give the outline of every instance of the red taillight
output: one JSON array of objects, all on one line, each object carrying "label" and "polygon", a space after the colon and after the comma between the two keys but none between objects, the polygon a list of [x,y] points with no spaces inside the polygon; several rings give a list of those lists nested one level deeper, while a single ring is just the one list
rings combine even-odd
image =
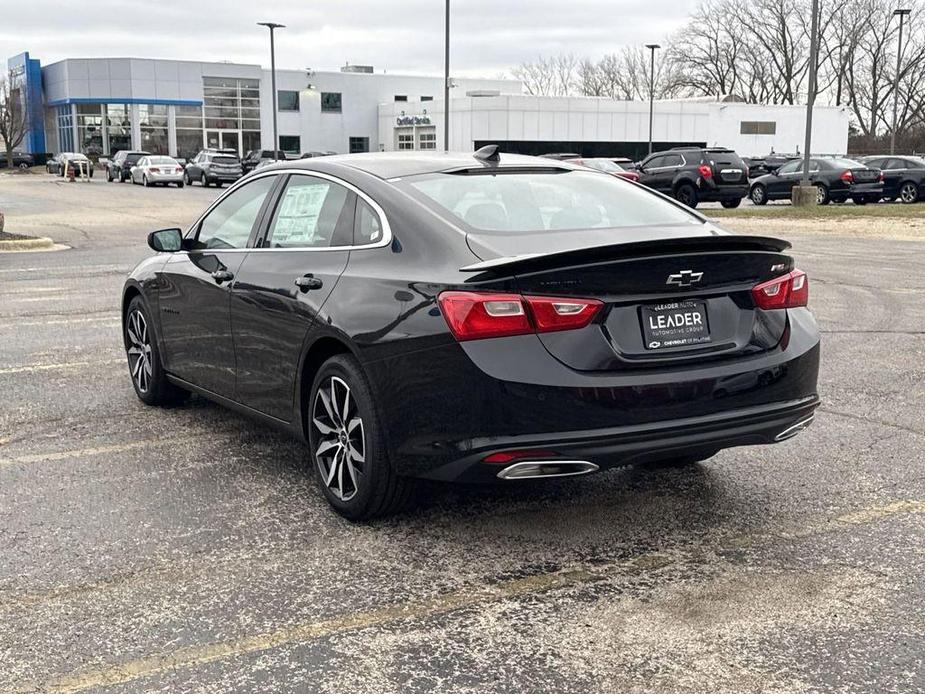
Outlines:
[{"label": "red taillight", "polygon": [[514,294],[447,291],[439,295],[438,302],[445,319],[453,335],[460,341],[577,329],[588,325],[603,305],[600,300],[587,299],[525,296]]},{"label": "red taillight", "polygon": [[759,308],[768,310],[775,309],[795,308],[808,305],[809,287],[807,274],[800,270],[794,271],[758,285],[752,289],[752,295],[755,305]]},{"label": "red taillight", "polygon": [[708,165],[700,165],[699,170],[700,176],[704,178],[712,178],[713,174],[712,168]]},{"label": "red taillight", "polygon": [[156,173],[160,173],[160,169],[156,167],[150,167],[149,170],[149,172]]},{"label": "red taillight", "polygon": [[514,450],[512,451],[504,451],[491,454],[484,458],[483,462],[489,463],[504,464],[518,460],[544,458],[557,457],[557,452],[546,450]]},{"label": "red taillight", "polygon": [[840,179],[847,183],[854,183],[854,178],[853,174],[851,170],[846,170],[841,174]]},{"label": "red taillight", "polygon": [[177,167],[175,171],[175,173],[182,173],[183,171],[183,169],[179,167]]},{"label": "red taillight", "polygon": [[880,171],[878,177],[878,182],[883,183],[885,179],[884,180],[884,175],[882,171]]}]

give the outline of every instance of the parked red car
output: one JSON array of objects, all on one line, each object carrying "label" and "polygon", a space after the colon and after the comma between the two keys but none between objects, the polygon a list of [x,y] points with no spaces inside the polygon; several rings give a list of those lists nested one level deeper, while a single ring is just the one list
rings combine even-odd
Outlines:
[{"label": "parked red car", "polygon": [[639,177],[638,173],[624,169],[624,168],[610,159],[604,158],[574,158],[566,160],[572,163],[580,165],[634,181],[638,181]]}]

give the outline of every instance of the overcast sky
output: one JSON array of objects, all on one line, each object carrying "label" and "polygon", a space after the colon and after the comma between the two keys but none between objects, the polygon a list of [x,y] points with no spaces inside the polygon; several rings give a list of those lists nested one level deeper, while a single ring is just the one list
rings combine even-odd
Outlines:
[{"label": "overcast sky", "polygon": [[[255,25],[257,21],[274,21],[288,25],[277,34],[277,65],[281,68],[337,69],[347,62],[374,65],[377,71],[439,75],[443,64],[443,0],[65,0],[5,0],[0,22],[0,59],[26,51],[46,64],[68,57],[144,57],[270,64],[266,30]],[[659,41],[682,24],[698,0],[452,0],[452,59],[454,75],[492,77],[536,56],[569,53],[598,57],[623,45]]]}]

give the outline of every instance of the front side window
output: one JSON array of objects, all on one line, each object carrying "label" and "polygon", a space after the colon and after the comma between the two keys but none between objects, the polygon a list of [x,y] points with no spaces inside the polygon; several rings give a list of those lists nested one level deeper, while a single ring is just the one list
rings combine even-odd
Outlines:
[{"label": "front side window", "polygon": [[341,93],[327,92],[321,92],[321,111],[324,113],[338,113],[342,112],[342,97]]},{"label": "front side window", "polygon": [[200,225],[195,245],[195,249],[230,249],[245,248],[261,208],[275,181],[276,176],[265,176],[237,188],[223,199],[208,215]]},{"label": "front side window", "polygon": [[290,179],[273,215],[265,247],[276,248],[312,248],[350,245],[352,217],[347,205],[349,191],[344,187],[326,180],[310,176],[294,175]]},{"label": "front side window", "polygon": [[498,174],[433,174],[406,179],[398,184],[440,213],[446,213],[478,230],[509,233],[680,224],[702,224],[701,220],[691,213],[619,178],[586,171],[516,172]]}]

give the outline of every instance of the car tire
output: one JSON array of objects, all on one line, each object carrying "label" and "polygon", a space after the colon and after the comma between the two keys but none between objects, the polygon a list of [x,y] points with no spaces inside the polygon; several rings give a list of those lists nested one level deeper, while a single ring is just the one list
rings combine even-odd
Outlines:
[{"label": "car tire", "polygon": [[674,196],[676,200],[691,208],[696,208],[698,201],[698,197],[696,189],[689,183],[682,183],[676,187]]},{"label": "car tire", "polygon": [[767,191],[764,185],[760,184],[755,184],[751,189],[749,196],[753,204],[760,206],[766,205],[768,202],[768,198]]},{"label": "car tire", "polygon": [[371,388],[359,362],[351,355],[338,355],[326,361],[316,373],[304,412],[313,468],[321,490],[330,505],[341,515],[351,520],[366,520],[396,512],[408,502],[416,485],[414,480],[397,475],[390,462],[378,413]]},{"label": "car tire", "polygon": [[741,201],[740,197],[735,199],[727,199],[721,201],[721,206],[726,209],[732,209],[737,208],[741,205]]},{"label": "car tire", "polygon": [[130,303],[125,316],[123,331],[124,343],[127,356],[130,376],[136,394],[141,401],[150,406],[163,406],[177,404],[185,400],[189,396],[189,392],[174,385],[168,381],[160,357],[154,327],[144,301],[140,296],[136,296]]},{"label": "car tire", "polygon": [[181,189],[184,187],[184,183],[185,182],[181,181],[176,184],[177,186],[177,188]]},{"label": "car tire", "polygon": [[189,176],[188,172],[184,171],[183,176],[183,182],[187,185],[192,185],[192,181]]},{"label": "car tire", "polygon": [[209,187],[210,183],[209,182],[204,174],[203,173],[200,177],[200,183],[202,187]]},{"label": "car tire", "polygon": [[145,187],[150,187],[150,184],[148,179],[146,175],[143,175],[142,184]]},{"label": "car tire", "polygon": [[866,198],[862,196],[852,197],[852,202],[856,205],[866,205],[868,202],[867,198]]},{"label": "car tire", "polygon": [[899,198],[903,204],[909,204],[917,202],[919,198],[919,188],[917,184],[911,181],[903,183],[900,189],[900,193]]},{"label": "car tire", "polygon": [[821,184],[816,184],[817,193],[816,198],[817,205],[823,206],[828,205],[830,201],[830,197],[829,190],[825,185]]}]

